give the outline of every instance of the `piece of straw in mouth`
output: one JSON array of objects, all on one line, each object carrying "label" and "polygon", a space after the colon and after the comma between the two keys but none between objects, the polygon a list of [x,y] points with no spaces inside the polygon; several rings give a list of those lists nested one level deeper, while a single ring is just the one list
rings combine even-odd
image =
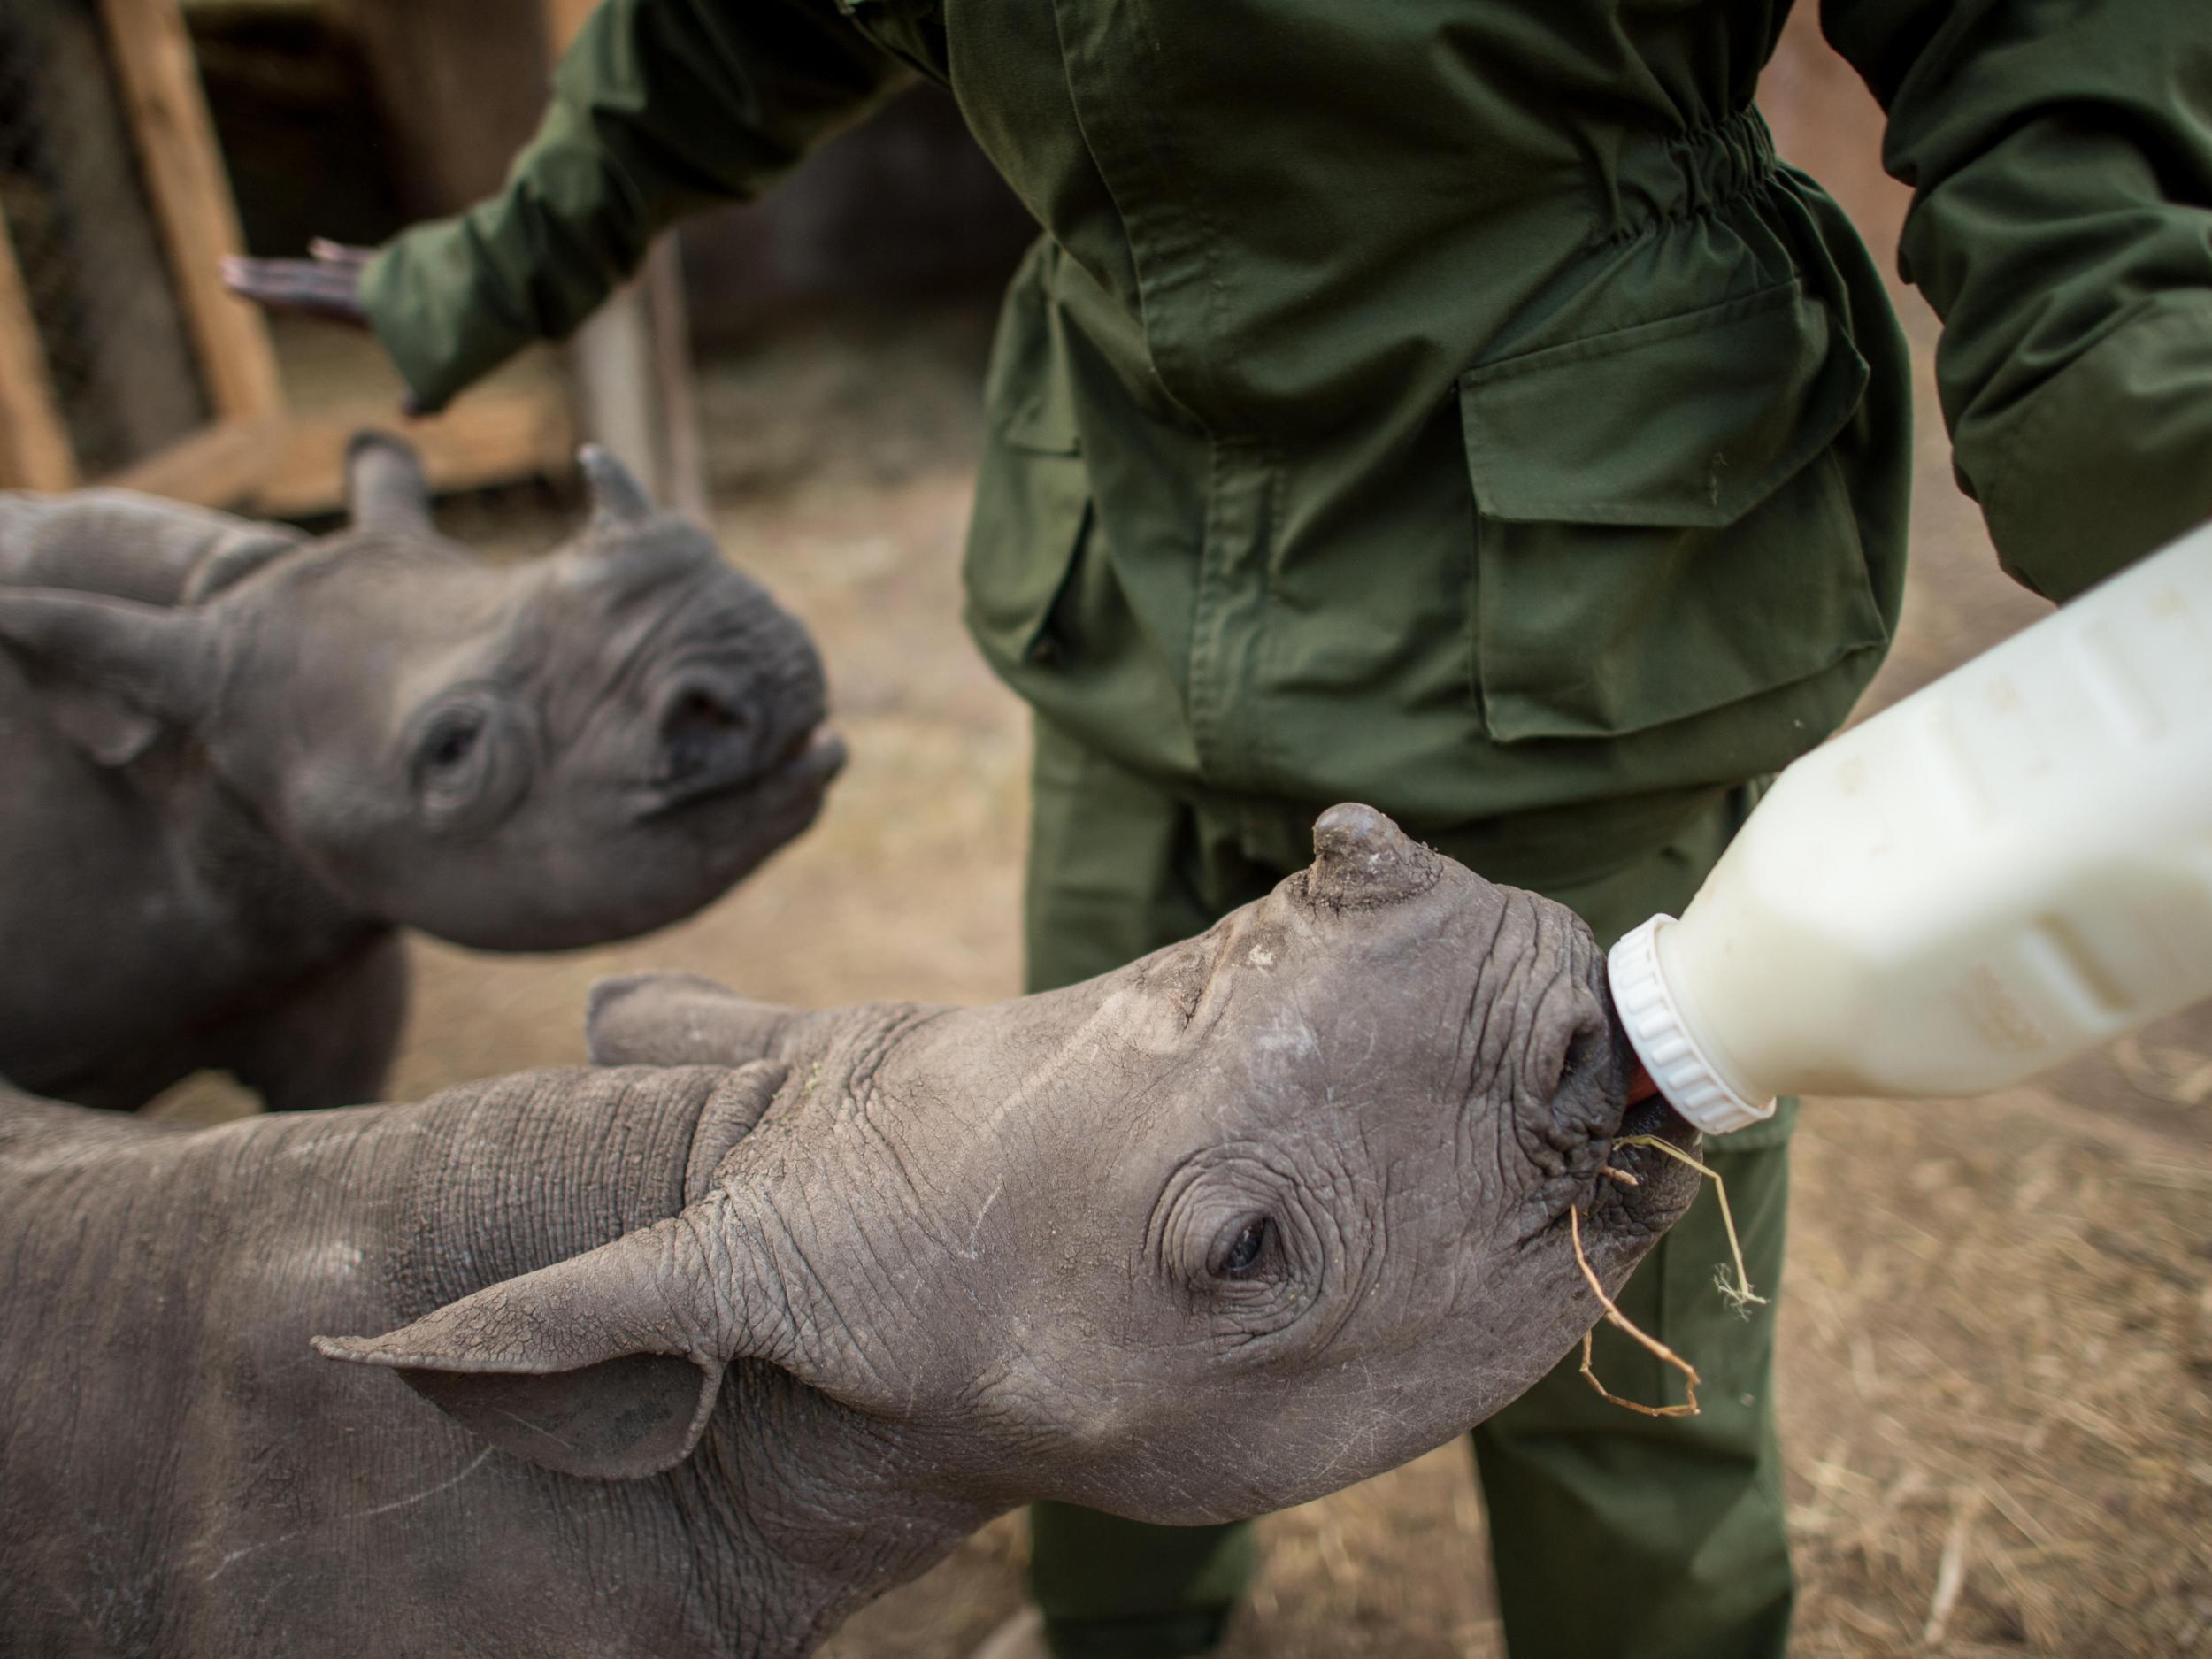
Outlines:
[{"label": "piece of straw in mouth", "polygon": [[[1686,1379],[1686,1401],[1678,1405],[1653,1407],[1612,1394],[1595,1375],[1593,1363],[1593,1330],[1583,1335],[1580,1373],[1602,1399],[1620,1407],[1655,1417],[1689,1417],[1699,1414],[1696,1393],[1701,1379],[1695,1368],[1669,1347],[1632,1323],[1606,1292],[1587,1257],[1582,1243],[1579,1210],[1570,1210],[1571,1236],[1578,1265],[1604,1310],[1604,1317],[1665,1363],[1681,1371]],[[1724,1269],[1716,1271],[1716,1286],[1740,1313],[1747,1313],[1749,1306],[1766,1302],[1750,1286],[1724,1179],[1705,1164],[1656,1136],[1639,1135],[1622,1138],[1617,1144],[1650,1147],[1684,1164],[1714,1183],[1735,1270],[1735,1281],[1730,1284]],[[1622,1185],[1633,1187],[1640,1184],[1635,1175],[1607,1166],[1601,1172]]]},{"label": "piece of straw in mouth", "polygon": [[1660,1418],[1694,1416],[1700,1411],[1696,1394],[1701,1379],[1694,1367],[1663,1342],[1640,1329],[1623,1315],[1590,1264],[1582,1242],[1579,1209],[1571,1209],[1568,1211],[1574,1255],[1583,1275],[1603,1308],[1605,1320],[1617,1327],[1663,1362],[1681,1371],[1686,1379],[1686,1400],[1682,1403],[1655,1408],[1611,1393],[1597,1378],[1593,1368],[1593,1333],[1586,1330],[1583,1336],[1580,1373],[1606,1402],[1644,1415]]},{"label": "piece of straw in mouth", "polygon": [[1724,1179],[1705,1164],[1657,1136],[1639,1134],[1620,1139],[1616,1145],[1650,1147],[1685,1164],[1713,1182],[1735,1271],[1734,1284],[1729,1283],[1724,1271],[1716,1271],[1716,1285],[1739,1313],[1747,1314],[1752,1305],[1767,1305],[1768,1299],[1755,1293],[1749,1280]]}]

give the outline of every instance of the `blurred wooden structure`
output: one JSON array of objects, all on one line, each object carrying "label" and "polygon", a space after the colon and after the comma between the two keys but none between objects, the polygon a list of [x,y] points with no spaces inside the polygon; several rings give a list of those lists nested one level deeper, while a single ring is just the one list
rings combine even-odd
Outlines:
[{"label": "blurred wooden structure", "polygon": [[[395,421],[388,405],[304,411],[288,406],[269,331],[259,313],[222,289],[219,259],[242,249],[239,224],[178,0],[56,0],[97,12],[97,20],[65,16],[73,35],[98,38],[91,62],[79,65],[128,129],[117,142],[158,227],[158,273],[133,273],[180,312],[188,350],[185,428],[119,454],[86,454],[57,389],[55,305],[42,320],[19,264],[4,191],[0,193],[0,486],[57,489],[96,480],[273,515],[308,516],[338,504],[344,446],[356,427]],[[566,468],[579,432],[606,443],[658,487],[669,504],[703,510],[679,280],[671,249],[580,335],[570,353],[570,388],[545,380],[474,391],[443,416],[409,426],[436,488],[465,488]],[[580,0],[529,0],[547,45],[564,42],[590,8]],[[423,7],[421,50],[435,53],[440,28],[467,28],[471,7]],[[68,325],[96,331],[122,325],[94,305],[69,311]],[[116,217],[122,210],[103,203],[73,204],[81,222]],[[127,366],[107,376],[123,399],[131,396]]]},{"label": "blurred wooden structure", "polygon": [[[570,366],[583,430],[652,484],[662,504],[701,519],[707,515],[704,462],[692,387],[684,291],[677,234],[672,231],[659,238],[638,278],[606,303],[579,331],[570,346]],[[545,0],[545,36],[552,57],[565,50],[600,0]]]},{"label": "blurred wooden structure", "polygon": [[[99,0],[96,15],[87,8],[27,7],[14,19],[12,121],[50,124],[56,129],[12,133],[11,151],[37,165],[35,180],[0,196],[0,483],[65,488],[198,411],[215,426],[265,420],[281,408],[274,355],[260,322],[222,295],[216,262],[236,245],[236,224],[208,130],[184,25],[171,0]],[[128,399],[127,378],[98,362],[98,343],[58,338],[64,326],[112,323],[135,344],[158,336],[171,310],[150,325],[131,294],[101,286],[100,264],[148,256],[165,265],[162,299],[173,304],[189,364],[159,355],[138,366],[150,382],[182,377],[194,384],[167,387],[167,419],[152,423],[119,421],[96,435],[81,405]],[[33,270],[19,249],[18,215],[41,264]],[[54,370],[65,354],[76,373],[65,388]],[[39,108],[19,92],[28,86],[46,93]]]},{"label": "blurred wooden structure", "polygon": [[47,374],[43,349],[30,308],[27,291],[5,230],[4,219],[0,219],[0,483],[50,490],[69,488],[77,480],[73,451]]},{"label": "blurred wooden structure", "polygon": [[[594,0],[324,0],[364,51],[396,160],[403,209],[411,219],[450,214],[494,191],[541,118],[552,65],[596,6]],[[670,506],[703,517],[705,493],[675,236],[662,237],[637,280],[610,299],[565,347],[565,362],[572,432],[611,449]],[[466,418],[487,399],[513,396],[487,388],[458,401],[449,419]],[[512,409],[501,425],[517,427]]]}]

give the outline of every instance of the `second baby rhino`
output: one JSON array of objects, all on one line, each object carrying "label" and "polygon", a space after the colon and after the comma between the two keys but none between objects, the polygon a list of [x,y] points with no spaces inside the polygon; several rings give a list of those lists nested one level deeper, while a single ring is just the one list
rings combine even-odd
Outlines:
[{"label": "second baby rhino", "polygon": [[397,441],[367,436],[349,456],[350,524],[324,538],[109,490],[0,503],[0,934],[12,942],[0,976],[0,1074],[36,1093],[92,1105],[134,1108],[193,1071],[226,1068],[278,1109],[376,1099],[404,1017],[407,982],[400,926],[489,950],[550,950],[627,937],[676,921],[716,897],[811,822],[844,753],[826,727],[824,670],[803,629],[695,526],[655,511],[635,482],[603,452],[585,452],[595,510],[585,530],[547,559],[499,566],[435,532],[417,457]]}]

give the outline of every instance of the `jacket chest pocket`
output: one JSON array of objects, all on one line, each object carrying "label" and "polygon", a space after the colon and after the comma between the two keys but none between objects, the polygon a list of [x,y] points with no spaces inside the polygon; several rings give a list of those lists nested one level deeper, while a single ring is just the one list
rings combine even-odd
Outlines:
[{"label": "jacket chest pocket", "polygon": [[1458,397],[1477,525],[1472,632],[1475,688],[1487,735],[1499,743],[1620,735],[1682,719],[1807,679],[1886,637],[1839,468],[1828,449],[1860,403],[1868,366],[1819,302],[1793,282],[1722,305],[1570,342],[1479,367],[1460,377]]}]

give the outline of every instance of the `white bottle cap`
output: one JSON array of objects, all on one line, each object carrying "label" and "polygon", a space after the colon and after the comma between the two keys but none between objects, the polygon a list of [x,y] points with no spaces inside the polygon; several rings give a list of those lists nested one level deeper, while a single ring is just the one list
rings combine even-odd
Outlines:
[{"label": "white bottle cap", "polygon": [[1731,1087],[1701,1046],[1668,988],[1662,973],[1657,948],[1658,933],[1676,918],[1662,914],[1652,917],[1614,944],[1608,959],[1609,978],[1615,1004],[1635,1052],[1663,1095],[1680,1115],[1706,1133],[1727,1133],[1770,1118],[1776,1110],[1776,1100],[1755,1101]]}]

